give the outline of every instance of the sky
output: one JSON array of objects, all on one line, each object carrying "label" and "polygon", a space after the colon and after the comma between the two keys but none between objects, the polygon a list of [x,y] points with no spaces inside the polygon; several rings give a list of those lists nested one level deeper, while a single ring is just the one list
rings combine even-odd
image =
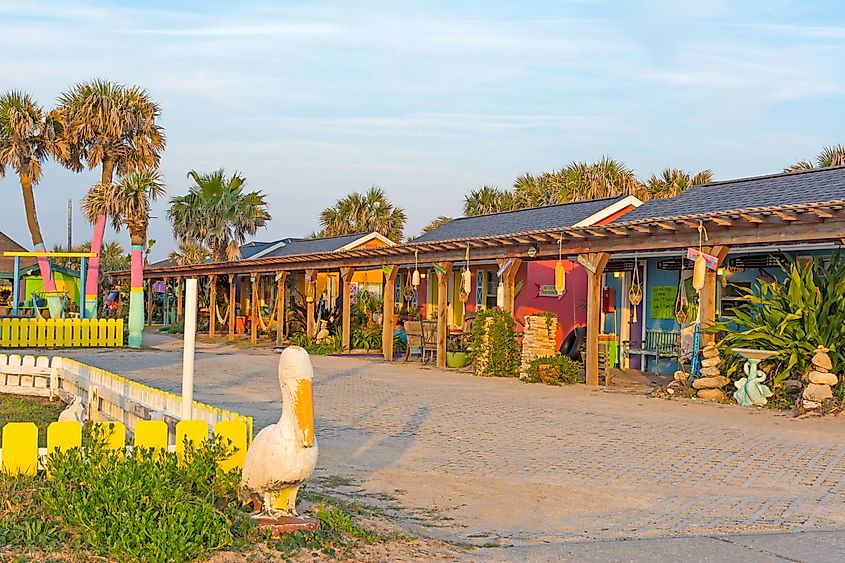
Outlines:
[{"label": "sky", "polygon": [[[158,2],[56,2],[5,0],[0,4],[0,89],[24,89],[49,108],[72,84],[96,77],[144,87],[162,107],[168,145],[160,162],[169,196],[155,205],[149,235],[158,241],[152,256],[159,259],[175,246],[165,214],[168,197],[188,192],[187,171],[239,170],[252,188],[267,192],[273,221],[254,238],[267,241],[317,231],[319,211],[344,195],[378,185],[408,213],[406,235],[415,235],[436,215],[459,216],[465,192],[485,184],[508,188],[520,173],[556,170],[572,161],[594,161],[607,154],[627,164],[643,179],[669,165],[690,170],[711,169],[718,180],[778,172],[794,161],[814,157],[824,146],[845,142],[845,6],[838,2],[788,1],[488,1]],[[51,163],[36,189],[39,217],[47,246],[66,243],[67,199],[74,201],[74,243],[90,239],[91,227],[80,217],[79,200],[98,176],[93,172],[73,173]],[[0,182],[6,204],[0,215],[0,229],[27,247],[31,246],[16,176],[9,172]],[[127,231],[106,236],[129,246]]]}]

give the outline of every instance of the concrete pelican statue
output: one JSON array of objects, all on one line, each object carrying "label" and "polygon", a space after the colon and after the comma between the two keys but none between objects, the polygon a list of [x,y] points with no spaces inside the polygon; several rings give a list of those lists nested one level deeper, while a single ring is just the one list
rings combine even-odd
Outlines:
[{"label": "concrete pelican statue", "polygon": [[245,456],[242,478],[238,491],[239,499],[245,503],[251,502],[262,510],[255,516],[297,516],[296,507],[297,493],[301,485],[314,471],[318,455],[318,448],[315,436],[312,391],[313,368],[308,353],[301,347],[293,346],[284,350],[280,357],[278,373],[282,396],[282,413],[278,423],[267,426],[256,435]]}]

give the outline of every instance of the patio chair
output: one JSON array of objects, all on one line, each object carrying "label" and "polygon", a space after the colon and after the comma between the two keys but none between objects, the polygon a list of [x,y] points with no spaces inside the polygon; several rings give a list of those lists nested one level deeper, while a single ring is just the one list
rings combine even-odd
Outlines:
[{"label": "patio chair", "polygon": [[437,321],[421,321],[423,338],[422,355],[422,363],[424,364],[428,361],[427,357],[436,361],[437,347]]},{"label": "patio chair", "polygon": [[407,362],[411,354],[419,354],[422,358],[423,352],[423,335],[421,323],[420,321],[404,321],[404,327],[407,339],[406,353],[405,362]]}]

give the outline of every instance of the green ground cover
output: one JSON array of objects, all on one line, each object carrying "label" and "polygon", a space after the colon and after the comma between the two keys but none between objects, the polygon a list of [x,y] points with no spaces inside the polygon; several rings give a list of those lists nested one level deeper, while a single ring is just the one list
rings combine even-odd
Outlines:
[{"label": "green ground cover", "polygon": [[[10,422],[34,422],[39,428],[39,447],[46,447],[46,429],[49,424],[56,421],[60,413],[67,406],[61,401],[54,401],[44,398],[0,394],[0,428]],[[2,447],[2,439],[0,435],[0,447]]]}]

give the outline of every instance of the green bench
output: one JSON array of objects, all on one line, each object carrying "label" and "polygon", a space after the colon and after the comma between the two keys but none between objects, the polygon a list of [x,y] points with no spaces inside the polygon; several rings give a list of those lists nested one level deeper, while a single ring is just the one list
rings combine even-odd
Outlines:
[{"label": "green bench", "polygon": [[[645,339],[640,341],[634,339],[623,342],[623,355],[633,354],[645,357],[652,356],[655,360],[655,371],[660,374],[660,360],[669,358],[673,359],[677,359],[679,353],[680,339],[681,333],[678,331],[666,331],[654,329],[647,329]],[[642,365],[644,371],[646,366]]]}]

